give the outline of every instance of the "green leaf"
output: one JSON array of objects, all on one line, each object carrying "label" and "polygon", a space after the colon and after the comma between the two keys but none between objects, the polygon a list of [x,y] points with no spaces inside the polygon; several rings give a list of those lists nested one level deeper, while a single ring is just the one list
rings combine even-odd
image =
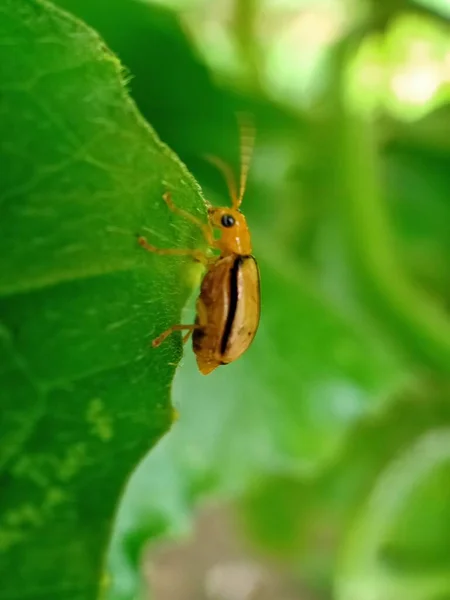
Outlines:
[{"label": "green leaf", "polygon": [[137,245],[137,235],[145,234],[162,247],[200,247],[203,243],[198,228],[169,212],[161,195],[170,189],[177,204],[202,217],[205,210],[196,184],[183,165],[158,139],[127,96],[120,64],[93,31],[48,3],[37,0],[7,0],[0,6],[0,126],[2,177],[0,192],[0,381],[1,388],[0,485],[0,576],[3,597],[86,600],[97,597],[113,517],[127,477],[143,455],[169,427],[173,417],[169,397],[171,381],[181,352],[180,336],[175,336],[157,351],[150,348],[150,340],[178,319],[198,273],[189,259],[151,255]]}]

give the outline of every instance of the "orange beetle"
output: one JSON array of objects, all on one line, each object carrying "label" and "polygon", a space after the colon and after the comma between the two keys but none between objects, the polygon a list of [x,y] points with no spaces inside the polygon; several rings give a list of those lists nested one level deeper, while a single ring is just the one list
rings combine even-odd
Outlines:
[{"label": "orange beetle", "polygon": [[[247,350],[254,338],[259,324],[260,314],[260,279],[257,264],[252,254],[250,234],[244,215],[239,210],[245,190],[254,140],[253,129],[248,127],[241,129],[241,169],[239,194],[231,170],[219,159],[211,159],[223,172],[227,181],[232,203],[232,208],[208,206],[208,223],[206,224],[174,205],[169,193],[164,194],[164,199],[170,210],[183,216],[201,228],[210,248],[219,250],[219,256],[211,257],[196,249],[160,249],[150,245],[144,236],[139,238],[140,245],[148,251],[160,254],[179,255],[190,255],[205,265],[206,269],[196,307],[197,316],[193,325],[174,325],[153,341],[153,347],[157,347],[170,335],[175,331],[188,331],[182,341],[186,342],[193,334],[193,347],[200,372],[205,375],[210,373],[218,366],[228,364],[239,358]],[[219,229],[221,233],[220,239],[216,240],[213,234],[213,229]]]}]

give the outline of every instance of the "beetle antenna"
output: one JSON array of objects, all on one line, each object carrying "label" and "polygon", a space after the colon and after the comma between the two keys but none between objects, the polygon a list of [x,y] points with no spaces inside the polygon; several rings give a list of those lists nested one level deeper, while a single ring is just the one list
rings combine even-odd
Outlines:
[{"label": "beetle antenna", "polygon": [[226,182],[233,206],[239,206],[238,198],[236,182],[233,172],[229,165],[223,160],[215,156],[211,155],[206,155],[205,158],[212,164],[218,168],[224,177]]},{"label": "beetle antenna", "polygon": [[242,202],[246,187],[249,170],[254,148],[255,134],[255,129],[253,121],[249,115],[240,113],[238,116],[240,132],[240,146],[241,162],[240,177],[239,194],[233,204],[237,209]]}]

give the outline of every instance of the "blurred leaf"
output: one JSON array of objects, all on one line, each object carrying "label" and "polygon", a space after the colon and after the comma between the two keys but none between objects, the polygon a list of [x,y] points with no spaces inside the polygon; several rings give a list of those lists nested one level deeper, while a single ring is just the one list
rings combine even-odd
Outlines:
[{"label": "blurred leaf", "polygon": [[[357,510],[363,504],[380,474],[390,463],[392,457],[407,450],[416,439],[428,430],[450,422],[450,408],[448,404],[448,391],[443,392],[429,381],[423,390],[414,382],[402,394],[392,407],[381,415],[367,418],[355,426],[346,442],[344,452],[323,472],[314,477],[302,478],[272,476],[262,481],[245,495],[239,505],[241,521],[253,544],[270,555],[280,558],[315,587],[330,591],[333,569],[344,538]],[[448,530],[445,523],[447,491],[446,478],[441,475],[436,479],[433,487],[427,486],[415,502],[405,506],[406,510],[393,521],[390,536],[380,545],[380,558],[397,569],[425,567],[423,553],[426,549],[428,566],[436,569],[444,557],[448,556],[446,545]]]},{"label": "blurred leaf", "polygon": [[391,19],[386,30],[366,37],[352,58],[348,75],[349,99],[353,107],[365,113],[372,112],[381,108],[399,120],[413,121],[424,116],[432,110],[449,102],[450,98],[450,86],[448,80],[447,56],[450,50],[450,42],[447,24],[443,24],[435,19],[413,14],[407,14]]},{"label": "blurred leaf", "polygon": [[383,41],[383,49],[384,59],[387,71],[387,80],[384,93],[384,104],[387,110],[399,119],[416,119],[423,116],[440,105],[448,103],[450,98],[446,62],[450,47],[449,31],[447,26],[444,26],[433,19],[427,19],[423,17],[409,15],[397,19],[390,26]]},{"label": "blurred leaf", "polygon": [[45,2],[36,0],[6,0],[0,10],[0,61],[2,68],[0,105],[2,178],[0,194],[0,317],[2,410],[0,445],[1,480],[0,567],[1,590],[4,597],[83,600],[96,597],[112,520],[127,477],[141,457],[169,427],[172,418],[168,392],[180,351],[180,339],[176,336],[157,353],[148,348],[150,339],[174,322],[179,322],[179,312],[192,288],[195,271],[183,260],[152,256],[138,247],[136,235],[146,233],[163,246],[200,246],[199,232],[186,222],[170,214],[160,196],[169,187],[176,195],[178,203],[201,215],[204,211],[196,184],[174,155],[162,144],[140,116],[125,92],[120,65],[93,31]]},{"label": "blurred leaf", "polygon": [[301,107],[311,107],[319,98],[329,76],[329,56],[333,44],[352,24],[353,14],[342,0],[320,0],[286,3],[270,0],[265,2],[259,16],[259,39],[263,52],[260,62],[264,65],[263,76],[267,96],[274,99],[296,111]]},{"label": "blurred leaf", "polygon": [[[379,557],[380,548],[391,531],[396,521],[404,525],[411,513],[411,505],[407,514],[403,514],[414,495],[423,493],[425,488],[429,494],[438,482],[438,494],[446,493],[448,501],[448,490],[445,483],[448,479],[448,470],[450,459],[450,429],[440,428],[423,435],[412,447],[407,450],[382,473],[367,501],[352,524],[342,550],[335,580],[337,600],[369,599],[380,600],[395,600],[400,597],[422,600],[444,597],[450,593],[450,570],[448,564],[448,511],[443,508],[442,502],[434,503],[440,525],[444,529],[432,545],[436,551],[436,542],[441,551],[441,569],[429,570],[430,556],[419,556],[420,568],[414,563],[399,576],[392,568],[394,564],[383,564]],[[420,551],[424,554],[427,545],[424,539],[430,532],[430,514],[423,515],[423,495],[418,501],[413,519],[408,522],[416,539],[420,530]],[[410,548],[412,534],[408,531],[400,535]],[[430,479],[439,472],[440,480]],[[433,526],[434,533],[438,533],[440,529]],[[430,503],[426,502],[427,513],[430,509]]]},{"label": "blurred leaf", "polygon": [[352,272],[346,274],[358,288],[359,295],[369,302],[373,312],[402,344],[413,360],[421,361],[442,373],[450,374],[450,322],[444,306],[439,301],[434,303],[428,291],[419,288],[403,267],[402,262],[396,251],[395,231],[391,225],[389,210],[383,196],[383,187],[379,177],[380,163],[378,152],[376,124],[373,119],[364,118],[351,112],[344,102],[345,79],[343,71],[354,48],[349,41],[336,49],[335,76],[328,95],[330,115],[326,136],[324,161],[330,165],[325,174],[330,182],[325,189],[332,200],[336,218],[334,235],[339,237],[340,247],[344,249],[346,265],[351,264],[353,268]]},{"label": "blurred leaf", "polygon": [[415,149],[410,146],[402,146],[395,144],[385,150],[383,172],[387,199],[390,208],[393,224],[397,233],[397,243],[407,269],[421,287],[431,293],[435,302],[450,306],[450,265],[446,258],[450,253],[450,239],[447,225],[450,221],[450,204],[448,200],[448,191],[450,184],[450,156],[438,156],[431,154],[424,149]]},{"label": "blurred leaf", "polygon": [[439,13],[446,17],[450,17],[450,5],[448,0],[416,0],[417,4],[422,5]]},{"label": "blurred leaf", "polygon": [[450,473],[450,463],[440,468],[436,468],[430,476],[417,483],[417,488],[405,504],[404,509],[393,524],[384,543],[380,548],[379,559],[391,572],[395,571],[400,572],[404,575],[420,569],[422,572],[435,573],[439,570],[450,571],[448,560],[450,548],[450,522],[448,518],[448,508],[450,504],[450,490],[447,484]]}]

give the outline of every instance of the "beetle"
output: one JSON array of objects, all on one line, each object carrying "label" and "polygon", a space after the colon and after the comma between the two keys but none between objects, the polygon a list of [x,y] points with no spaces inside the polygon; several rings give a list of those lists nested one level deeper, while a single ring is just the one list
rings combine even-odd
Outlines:
[{"label": "beetle", "polygon": [[[182,343],[187,342],[191,334],[198,367],[202,374],[207,375],[219,366],[228,364],[236,360],[248,349],[256,334],[260,318],[260,275],[256,260],[252,254],[251,236],[246,220],[240,209],[245,190],[252,152],[254,136],[253,129],[241,127],[241,167],[239,193],[232,173],[228,166],[218,158],[210,158],[225,176],[232,202],[232,208],[208,206],[208,222],[204,223],[174,204],[170,193],[166,192],[163,197],[169,209],[194,223],[201,228],[209,247],[219,251],[219,255],[209,256],[197,249],[160,249],[150,244],[145,237],[139,237],[139,245],[150,252],[167,255],[188,255],[203,263],[206,269],[196,304],[196,318],[194,324],[173,325],[152,342],[153,347],[157,347],[175,331],[187,331]],[[220,230],[220,239],[214,239],[214,229]]]}]

